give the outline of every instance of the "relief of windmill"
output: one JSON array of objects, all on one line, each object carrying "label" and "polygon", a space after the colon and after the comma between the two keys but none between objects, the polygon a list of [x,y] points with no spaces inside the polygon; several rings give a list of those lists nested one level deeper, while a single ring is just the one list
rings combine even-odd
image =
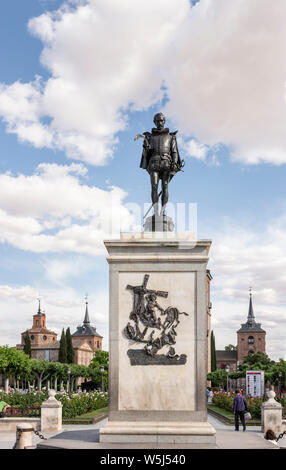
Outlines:
[{"label": "relief of windmill", "polygon": [[[167,298],[169,292],[147,289],[147,285],[150,275],[145,274],[142,286],[134,286],[128,285],[125,287],[133,293],[133,308],[129,316],[130,321],[124,329],[124,334],[128,339],[138,343],[143,343],[146,345],[141,349],[129,349],[127,353],[130,359],[131,365],[178,365],[185,364],[187,359],[186,354],[177,355],[175,347],[177,336],[177,328],[180,322],[180,315],[188,316],[186,312],[181,312],[175,307],[162,308],[157,301],[157,297]],[[158,353],[163,348],[168,352],[159,355]]]}]

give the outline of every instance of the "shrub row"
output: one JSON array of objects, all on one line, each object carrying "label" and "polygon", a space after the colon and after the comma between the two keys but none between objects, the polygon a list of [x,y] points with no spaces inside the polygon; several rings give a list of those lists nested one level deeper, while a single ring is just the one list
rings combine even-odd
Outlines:
[{"label": "shrub row", "polygon": [[74,418],[81,415],[107,406],[108,404],[108,394],[101,392],[91,392],[85,393],[74,394],[70,396],[66,394],[62,395],[56,395],[56,398],[61,402],[63,406],[62,413],[63,418]]},{"label": "shrub row", "polygon": [[[98,409],[108,406],[108,394],[98,391],[85,393],[77,393],[69,395],[66,393],[56,395],[56,399],[62,403],[62,414],[63,418],[73,418],[97,409]],[[48,397],[48,392],[32,392],[25,394],[21,394],[16,392],[11,394],[0,393],[0,401],[4,401],[13,407],[29,407],[42,404]]]},{"label": "shrub row", "polygon": [[[214,405],[218,407],[227,411],[233,412],[233,406],[234,394],[218,393],[215,392],[212,401]],[[251,414],[252,418],[257,419],[261,419],[261,408],[262,400],[258,398],[251,398],[247,399],[248,408]]]}]

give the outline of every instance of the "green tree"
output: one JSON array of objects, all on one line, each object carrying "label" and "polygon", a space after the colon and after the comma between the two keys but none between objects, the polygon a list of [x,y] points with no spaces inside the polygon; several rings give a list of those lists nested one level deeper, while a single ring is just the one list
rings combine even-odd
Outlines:
[{"label": "green tree", "polygon": [[235,351],[237,350],[237,346],[235,346],[231,344],[227,345],[229,346],[225,346],[225,351]]},{"label": "green tree", "polygon": [[105,390],[107,390],[108,386],[108,371],[109,353],[105,351],[98,350],[94,352],[94,357],[91,362],[88,368],[90,378],[98,384],[98,386],[101,386],[101,382],[102,378],[100,371],[100,367],[104,365],[104,372],[103,374]]},{"label": "green tree", "polygon": [[50,379],[53,383],[52,385],[51,383],[51,388],[54,388],[57,392],[58,386],[58,381],[62,379],[65,374],[65,364],[63,364],[59,362],[50,362],[49,365],[48,369],[50,376],[49,374]]},{"label": "green tree", "polygon": [[49,378],[51,374],[50,367],[51,362],[44,360],[31,359],[30,361],[31,365],[31,370],[32,374],[36,377],[38,385],[38,390],[41,391],[43,382]]},{"label": "green tree", "polygon": [[267,370],[271,369],[272,366],[275,366],[275,361],[271,360],[267,354],[259,351],[260,352],[258,352],[254,354],[250,353],[245,357],[243,362],[240,367],[241,367],[241,370],[245,370],[253,368],[255,370]]},{"label": "green tree", "polygon": [[66,336],[64,330],[63,328],[60,341],[59,355],[58,362],[63,363],[67,363],[67,349]]},{"label": "green tree", "polygon": [[219,369],[208,374],[207,376],[207,380],[210,380],[214,386],[220,386],[224,387],[226,385],[227,379],[227,375],[224,369]]},{"label": "green tree", "polygon": [[30,363],[29,357],[22,351],[17,350],[16,348],[12,348],[6,345],[0,347],[0,373],[4,374],[5,386],[5,393],[9,393],[8,392],[9,377],[16,377],[21,374],[29,374],[31,368]]},{"label": "green tree", "polygon": [[28,333],[28,331],[27,329],[24,339],[24,353],[30,357],[31,359],[31,342],[30,337]]},{"label": "green tree", "polygon": [[71,372],[70,377],[70,390],[72,391],[76,391],[77,379],[82,378],[89,378],[90,376],[90,371],[88,367],[82,365],[72,364],[70,367]]},{"label": "green tree", "polygon": [[69,364],[73,364],[74,362],[74,350],[72,342],[72,338],[69,326],[66,331],[66,341],[67,359],[67,363]]},{"label": "green tree", "polygon": [[216,357],[215,337],[213,331],[211,331],[211,370],[212,372],[217,370]]}]

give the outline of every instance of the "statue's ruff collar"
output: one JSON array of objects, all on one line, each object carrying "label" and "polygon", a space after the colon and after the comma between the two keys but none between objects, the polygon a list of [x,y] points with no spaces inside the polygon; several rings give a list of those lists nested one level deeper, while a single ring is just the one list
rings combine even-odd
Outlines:
[{"label": "statue's ruff collar", "polygon": [[169,128],[165,128],[161,130],[160,130],[156,128],[152,128],[152,134],[165,134],[169,133]]}]

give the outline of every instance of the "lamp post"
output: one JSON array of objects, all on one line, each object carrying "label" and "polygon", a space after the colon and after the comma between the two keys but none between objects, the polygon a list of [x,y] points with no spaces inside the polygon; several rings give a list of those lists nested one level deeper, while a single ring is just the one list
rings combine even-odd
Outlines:
[{"label": "lamp post", "polygon": [[278,388],[280,399],[281,397],[281,381],[282,373],[280,370],[278,373],[278,382],[279,380],[278,384],[279,390]]},{"label": "lamp post", "polygon": [[230,371],[229,365],[227,364],[225,368],[225,369],[227,376],[227,393],[228,391],[228,375]]},{"label": "lamp post", "polygon": [[68,368],[67,373],[68,373],[68,377],[67,388],[68,393],[70,393],[70,378],[71,370],[72,369]]},{"label": "lamp post", "polygon": [[104,379],[103,375],[104,373],[104,366],[102,365],[100,366],[101,380],[101,389],[103,393],[104,391]]}]

